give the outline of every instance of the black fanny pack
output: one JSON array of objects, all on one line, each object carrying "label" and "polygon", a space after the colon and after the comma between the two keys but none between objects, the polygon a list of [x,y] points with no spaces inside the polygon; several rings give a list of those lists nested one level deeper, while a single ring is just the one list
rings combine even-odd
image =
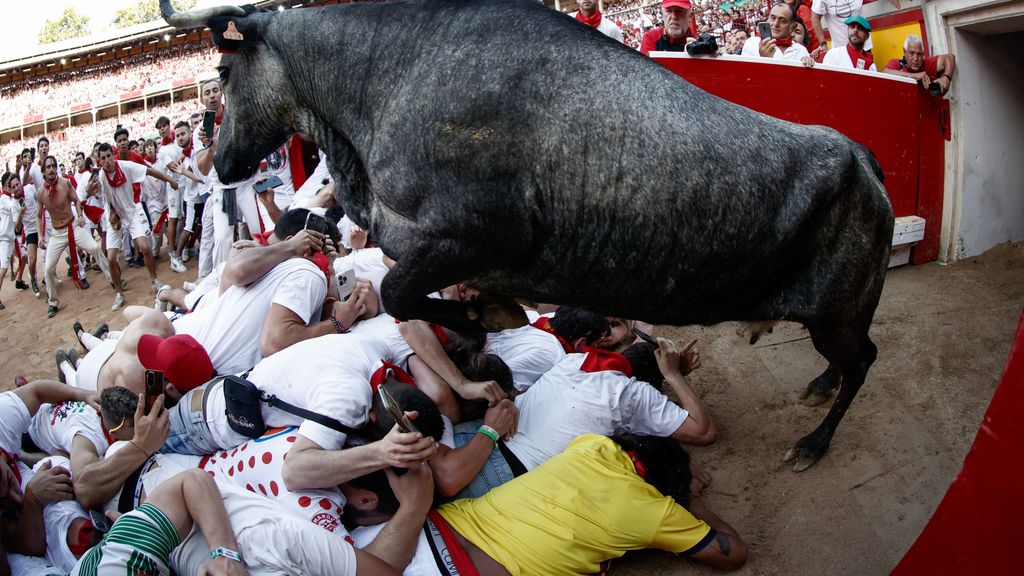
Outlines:
[{"label": "black fanny pack", "polygon": [[226,413],[229,425],[235,432],[249,438],[258,438],[264,435],[267,428],[262,415],[262,402],[271,406],[347,435],[357,434],[357,430],[347,426],[335,419],[292,405],[262,391],[251,382],[245,379],[246,374],[242,376],[231,375],[224,377],[223,387],[226,404]]}]

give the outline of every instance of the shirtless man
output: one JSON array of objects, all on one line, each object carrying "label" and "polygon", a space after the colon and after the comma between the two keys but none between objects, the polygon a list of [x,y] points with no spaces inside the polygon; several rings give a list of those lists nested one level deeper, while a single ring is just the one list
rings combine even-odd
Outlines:
[{"label": "shirtless man", "polygon": [[38,199],[44,210],[36,210],[37,229],[41,231],[46,229],[43,223],[43,211],[49,213],[53,230],[47,242],[44,268],[48,301],[48,318],[54,317],[58,310],[56,267],[65,248],[70,247],[70,252],[73,282],[81,289],[87,289],[88,285],[78,259],[78,248],[88,252],[100,266],[107,279],[111,280],[110,271],[97,243],[84,226],[85,217],[76,194],[67,180],[57,177],[57,160],[52,156],[47,156],[44,160],[43,168],[44,178],[44,189],[40,191]]}]

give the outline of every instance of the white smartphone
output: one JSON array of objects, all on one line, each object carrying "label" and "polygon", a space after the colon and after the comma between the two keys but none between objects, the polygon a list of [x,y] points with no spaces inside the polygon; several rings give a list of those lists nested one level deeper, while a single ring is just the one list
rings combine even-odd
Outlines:
[{"label": "white smartphone", "polygon": [[356,285],[355,269],[349,269],[338,275],[339,296],[342,301],[347,300],[354,290]]}]

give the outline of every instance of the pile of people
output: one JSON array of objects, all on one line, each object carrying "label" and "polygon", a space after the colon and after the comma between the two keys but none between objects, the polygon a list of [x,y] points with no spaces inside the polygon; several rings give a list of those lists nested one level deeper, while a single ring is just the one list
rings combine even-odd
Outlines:
[{"label": "pile of people", "polygon": [[[396,321],[380,303],[379,286],[394,263],[335,206],[331,178],[316,171],[294,191],[282,184],[281,158],[270,158],[249,182],[225,189],[210,164],[220,133],[216,118],[224,113],[217,81],[203,85],[201,97],[214,125],[174,123],[172,143],[145,142],[143,164],[133,163],[127,133],[98,146],[99,172],[79,171],[86,200],[103,197],[108,231],[120,229],[134,241],[145,211],[132,197],[131,183],[141,183],[143,198],[179,175],[201,192],[227,233],[203,237],[221,257],[193,284],[160,289],[155,309],[131,305],[123,310],[124,325],[90,330],[74,322],[75,346],[56,351],[58,381],[34,381],[0,395],[0,499],[5,520],[18,528],[3,533],[3,558],[17,574],[177,573],[410,574],[596,573],[629,550],[657,547],[718,568],[736,569],[747,561],[747,546],[733,528],[707,508],[702,492],[710,479],[679,445],[713,443],[716,426],[693,387],[701,359],[695,340],[684,346],[648,336],[650,326],[573,307],[535,306],[506,316],[499,331],[459,333],[420,321]],[[75,238],[82,249],[96,256],[95,242],[78,222],[85,209],[42,145],[44,204],[54,225],[48,247]],[[467,302],[490,297],[465,283],[441,289],[439,298]],[[4,180],[24,197],[18,174]]]}]

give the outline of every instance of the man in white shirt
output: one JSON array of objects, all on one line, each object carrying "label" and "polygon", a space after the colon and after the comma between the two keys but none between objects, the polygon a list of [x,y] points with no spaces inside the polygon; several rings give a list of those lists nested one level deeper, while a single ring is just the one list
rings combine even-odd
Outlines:
[{"label": "man in white shirt", "polygon": [[623,42],[623,37],[620,27],[613,21],[604,17],[600,10],[598,0],[578,0],[579,10],[569,15],[583,24],[595,29],[616,41]]},{"label": "man in white shirt", "polygon": [[[877,71],[872,56],[865,44],[869,39],[871,26],[867,19],[858,14],[847,18],[847,43],[830,49],[825,55],[822,64],[841,68]],[[805,57],[804,62],[806,66],[813,66],[813,61]]]},{"label": "man in white shirt", "polygon": [[750,37],[743,45],[741,55],[751,57],[773,58],[783,60],[800,61],[809,54],[803,44],[795,43],[792,37],[793,25],[796,19],[796,15],[791,6],[783,3],[773,5],[768,20],[771,27],[771,36],[767,38]]},{"label": "man in white shirt", "polygon": [[121,228],[126,228],[137,250],[142,252],[155,294],[160,286],[151,249],[148,245],[149,225],[142,205],[136,201],[132,185],[140,183],[148,176],[164,181],[174,188],[178,186],[177,182],[154,168],[116,159],[112,148],[109,143],[104,143],[98,148],[102,169],[99,177],[90,182],[90,190],[97,188],[101,190],[107,202],[107,223],[106,246],[109,266],[116,295],[112,310],[119,310],[125,303],[118,259],[118,255],[123,246]]},{"label": "man in white shirt", "polygon": [[188,122],[180,121],[173,128],[174,139],[169,143],[161,145],[157,154],[157,165],[169,176],[177,180],[178,184],[178,190],[165,186],[168,215],[168,221],[166,229],[167,244],[169,249],[170,267],[174,272],[181,273],[185,272],[186,268],[180,259],[177,243],[177,228],[178,222],[182,215],[182,195],[187,186],[186,177],[173,172],[171,165],[178,162],[182,155],[184,148],[188,146],[191,137]]},{"label": "man in white shirt", "polygon": [[[15,229],[21,221],[26,208],[14,198],[9,186],[9,181],[18,179],[12,174],[4,174],[2,184],[2,192],[0,192],[0,290],[7,276],[8,268],[11,263],[15,245]],[[0,311],[6,306],[0,301]]]},{"label": "man in white shirt", "polygon": [[[22,216],[22,249],[27,251],[27,265],[29,272],[30,284],[35,296],[40,298],[40,292],[37,279],[37,264],[39,237],[36,220],[38,200],[38,190],[33,183],[24,184],[15,176],[7,182],[13,198],[19,199],[24,208]],[[19,289],[24,289],[28,286],[23,282],[24,266],[19,266],[15,286]]]},{"label": "man in white shirt", "polygon": [[[813,0],[811,5],[812,19],[812,27],[816,37],[824,44],[825,38],[822,24],[823,20],[831,38],[833,48],[846,46],[848,39],[846,19],[852,16],[861,14],[863,4],[863,0]],[[869,37],[866,48],[871,50],[871,43]]]},{"label": "man in white shirt", "polygon": [[[145,208],[151,232],[150,243],[153,258],[157,260],[163,243],[164,231],[168,224],[168,208],[165,182],[152,177],[147,176],[141,184],[140,199]],[[142,146],[144,159],[146,165],[166,174],[165,167],[159,163],[157,150],[160,144],[154,139],[144,141]]]}]

